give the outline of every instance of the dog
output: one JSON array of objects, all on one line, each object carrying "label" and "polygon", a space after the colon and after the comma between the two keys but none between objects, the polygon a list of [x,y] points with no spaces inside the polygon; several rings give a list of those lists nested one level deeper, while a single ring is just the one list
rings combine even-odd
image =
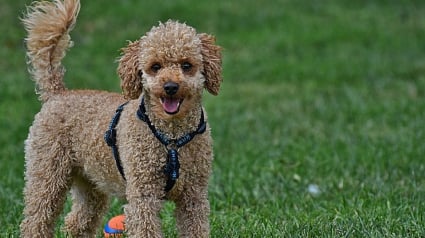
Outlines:
[{"label": "dog", "polygon": [[205,33],[197,33],[195,29],[177,21],[169,20],[154,27],[138,40],[127,44],[119,58],[117,71],[121,82],[122,94],[95,90],[68,90],[63,81],[65,70],[61,62],[72,42],[69,34],[75,25],[80,6],[79,0],[54,0],[38,2],[31,5],[22,20],[28,34],[26,39],[27,55],[30,73],[36,85],[36,90],[42,103],[41,111],[36,115],[25,143],[25,157],[24,218],[20,226],[22,237],[53,237],[57,219],[61,215],[69,190],[72,198],[71,211],[66,215],[63,230],[72,237],[95,237],[111,196],[124,197],[125,233],[127,237],[162,237],[159,213],[166,200],[174,201],[177,229],[180,237],[208,237],[210,231],[208,218],[210,210],[208,198],[208,180],[212,172],[213,151],[211,134],[205,111],[202,105],[202,96],[204,89],[214,95],[218,95],[222,78],[222,64],[221,47],[215,44],[215,38]]}]

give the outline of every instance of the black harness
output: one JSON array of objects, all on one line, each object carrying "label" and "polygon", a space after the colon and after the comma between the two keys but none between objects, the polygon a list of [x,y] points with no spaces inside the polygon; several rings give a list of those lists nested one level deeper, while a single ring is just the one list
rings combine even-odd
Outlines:
[{"label": "black harness", "polygon": [[[206,123],[204,120],[204,114],[202,108],[200,121],[196,130],[188,133],[177,139],[171,139],[154,127],[146,113],[146,109],[144,103],[144,98],[142,98],[139,108],[136,114],[139,119],[145,122],[157,139],[164,145],[168,152],[167,155],[167,162],[164,168],[164,172],[167,177],[165,189],[166,192],[170,191],[179,177],[179,170],[180,166],[178,158],[178,149],[191,141],[196,135],[204,133],[206,129]],[[118,169],[124,180],[125,180],[124,172],[121,163],[117,146],[116,145],[116,126],[118,123],[121,113],[128,102],[126,102],[118,107],[111,121],[109,128],[105,133],[104,138],[108,146],[112,148],[113,155]]]},{"label": "black harness", "polygon": [[112,151],[116,164],[116,165],[120,173],[124,179],[125,180],[124,172],[121,163],[118,149],[116,145],[116,127],[119,121],[121,114],[122,110],[123,112],[124,106],[129,102],[126,102],[118,107],[110,123],[109,128],[105,133],[104,135],[104,139],[108,146],[112,147]]}]

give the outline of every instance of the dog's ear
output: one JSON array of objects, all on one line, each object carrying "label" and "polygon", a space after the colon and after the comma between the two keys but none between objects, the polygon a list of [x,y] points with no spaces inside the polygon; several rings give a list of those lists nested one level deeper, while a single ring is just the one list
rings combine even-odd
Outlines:
[{"label": "dog's ear", "polygon": [[122,55],[119,59],[118,74],[121,80],[121,87],[123,91],[124,97],[127,99],[137,99],[142,92],[141,70],[139,67],[139,60],[138,60],[140,49],[140,44],[139,40],[134,42],[129,42],[127,47],[122,49]]},{"label": "dog's ear", "polygon": [[204,71],[203,73],[206,80],[205,83],[205,87],[211,94],[216,95],[218,94],[222,80],[222,66],[221,47],[215,45],[215,39],[213,36],[203,33],[198,35],[201,41],[201,52],[203,59],[203,63]]}]

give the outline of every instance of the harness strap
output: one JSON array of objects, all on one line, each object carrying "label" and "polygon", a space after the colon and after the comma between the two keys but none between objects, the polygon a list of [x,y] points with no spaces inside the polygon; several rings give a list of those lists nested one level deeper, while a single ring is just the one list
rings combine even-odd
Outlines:
[{"label": "harness strap", "polygon": [[[177,139],[171,139],[154,127],[146,113],[144,102],[144,98],[142,98],[139,108],[136,114],[139,119],[145,122],[155,136],[168,150],[167,157],[167,163],[164,168],[164,172],[167,177],[167,183],[166,181],[165,191],[168,192],[172,189],[179,176],[179,172],[180,164],[178,158],[178,149],[191,141],[196,135],[204,133],[206,129],[206,123],[204,119],[204,114],[201,108],[201,118],[197,130],[186,134]],[[116,127],[118,123],[124,107],[128,102],[126,102],[118,107],[110,123],[109,128],[105,133],[104,139],[109,147],[110,145],[115,161],[116,165],[123,179],[126,180],[125,176],[119,155],[118,147],[116,145]],[[174,148],[168,148],[169,145],[174,145]]]},{"label": "harness strap", "polygon": [[[166,147],[168,151],[167,156],[167,164],[165,165],[164,172],[167,177],[167,180],[165,190],[166,192],[170,191],[179,177],[179,170],[180,166],[178,158],[178,149],[183,146],[190,142],[196,135],[204,133],[206,129],[206,123],[204,119],[204,114],[201,108],[201,116],[199,124],[197,130],[186,134],[181,137],[177,139],[171,139],[161,132],[156,129],[152,124],[149,118],[146,113],[146,109],[144,103],[144,98],[142,98],[139,108],[136,114],[140,120],[144,121],[148,126],[157,139]],[[168,148],[169,145],[174,145],[174,148]]]},{"label": "harness strap", "polygon": [[110,123],[109,128],[105,133],[104,135],[104,139],[108,146],[110,146],[115,160],[116,165],[120,173],[124,180],[126,180],[121,162],[118,149],[116,145],[116,127],[119,121],[122,112],[124,108],[124,106],[129,102],[126,102],[118,107]]}]

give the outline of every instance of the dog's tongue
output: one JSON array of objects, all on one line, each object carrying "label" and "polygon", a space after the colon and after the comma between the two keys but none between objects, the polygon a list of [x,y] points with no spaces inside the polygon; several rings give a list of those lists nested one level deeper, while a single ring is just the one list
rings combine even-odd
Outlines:
[{"label": "dog's tongue", "polygon": [[162,103],[164,110],[168,113],[172,114],[177,112],[179,108],[180,100],[178,99],[168,98],[164,98]]}]

